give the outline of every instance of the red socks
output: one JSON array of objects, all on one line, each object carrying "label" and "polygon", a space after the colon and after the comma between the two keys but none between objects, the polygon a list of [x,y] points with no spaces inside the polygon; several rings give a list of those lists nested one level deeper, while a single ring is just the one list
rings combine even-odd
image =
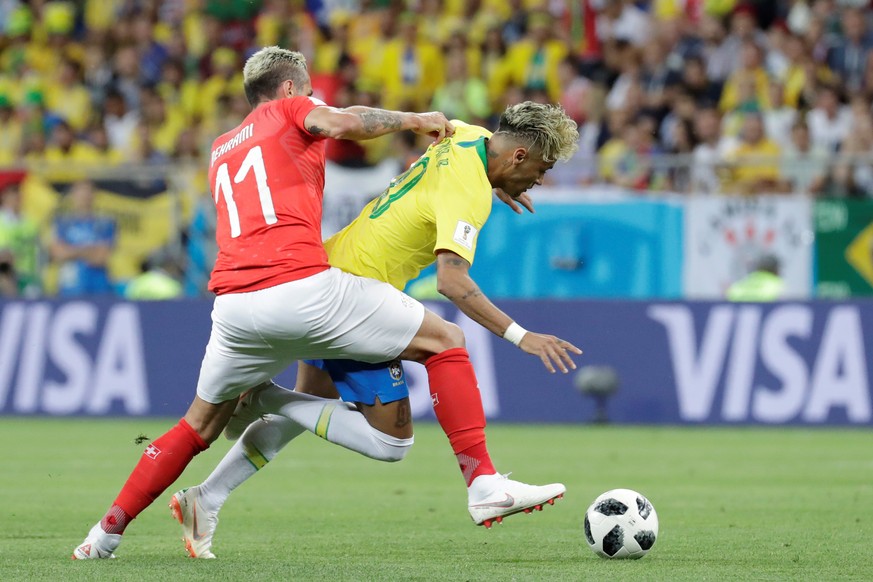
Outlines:
[{"label": "red socks", "polygon": [[147,507],[177,479],[195,456],[209,446],[185,420],[181,419],[175,426],[148,446],[112,506],[101,521],[101,526],[106,533],[122,533],[129,522]]},{"label": "red socks", "polygon": [[437,420],[448,437],[468,487],[479,474],[492,474],[496,473],[487,450],[484,430],[486,422],[477,380],[467,351],[463,348],[452,348],[427,359],[426,364],[432,401]]}]

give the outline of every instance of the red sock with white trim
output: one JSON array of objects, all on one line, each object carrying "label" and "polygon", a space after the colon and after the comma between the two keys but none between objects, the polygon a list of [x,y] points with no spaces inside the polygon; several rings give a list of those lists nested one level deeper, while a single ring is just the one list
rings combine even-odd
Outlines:
[{"label": "red sock with white trim", "polygon": [[434,411],[440,425],[448,437],[468,487],[476,477],[482,474],[492,474],[496,473],[487,450],[485,432],[486,420],[476,377],[466,348],[453,348],[437,354],[426,361],[426,366]]},{"label": "red sock with white trim", "polygon": [[105,533],[121,534],[130,522],[147,507],[175,481],[194,457],[209,446],[185,420],[181,419],[178,424],[146,447],[145,451],[114,502],[101,521],[101,526]]}]

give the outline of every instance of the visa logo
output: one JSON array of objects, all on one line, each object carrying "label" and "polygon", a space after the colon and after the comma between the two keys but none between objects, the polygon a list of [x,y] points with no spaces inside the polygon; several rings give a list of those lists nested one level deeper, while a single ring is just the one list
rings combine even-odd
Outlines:
[{"label": "visa logo", "polygon": [[[852,423],[870,423],[871,403],[867,356],[873,352],[866,346],[859,307],[851,305],[836,305],[825,311],[801,304],[784,304],[769,308],[759,305],[713,305],[703,322],[695,321],[691,308],[685,304],[652,305],[647,311],[649,317],[663,326],[668,344],[681,418],[688,421],[704,421],[718,419],[729,422],[756,421],[768,423],[783,423],[792,421],[823,422],[837,409]],[[823,321],[814,321],[816,313]]]}]

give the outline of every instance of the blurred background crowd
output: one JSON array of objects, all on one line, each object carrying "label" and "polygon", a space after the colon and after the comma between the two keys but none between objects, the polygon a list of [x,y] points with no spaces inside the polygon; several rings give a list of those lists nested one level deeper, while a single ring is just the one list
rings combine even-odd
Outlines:
[{"label": "blurred background crowd", "polygon": [[[657,191],[685,194],[804,194],[826,197],[873,198],[873,57],[873,18],[869,0],[135,0],[30,1],[0,0],[0,168],[12,169],[0,183],[0,293],[8,295],[136,293],[136,285],[119,286],[106,275],[118,224],[93,210],[94,172],[133,167],[196,168],[186,186],[194,198],[181,209],[185,232],[209,232],[209,212],[197,210],[197,198],[209,200],[204,171],[213,138],[237,125],[250,110],[242,90],[241,65],[255,49],[273,44],[298,50],[308,58],[315,95],[338,107],[356,104],[411,110],[441,110],[449,116],[492,128],[504,106],[527,99],[560,103],[580,125],[580,147],[572,163],[557,165],[546,180],[556,186],[607,184],[640,194]],[[141,271],[169,296],[202,293],[209,249],[189,249],[185,262],[163,250],[142,260]],[[427,145],[403,134],[365,143],[330,141],[328,159],[341,166],[363,169],[393,158],[405,166]],[[48,219],[22,213],[22,176],[35,173],[49,180],[61,194]],[[194,281],[180,277],[195,264],[201,264]],[[47,284],[41,261],[56,267]]]}]

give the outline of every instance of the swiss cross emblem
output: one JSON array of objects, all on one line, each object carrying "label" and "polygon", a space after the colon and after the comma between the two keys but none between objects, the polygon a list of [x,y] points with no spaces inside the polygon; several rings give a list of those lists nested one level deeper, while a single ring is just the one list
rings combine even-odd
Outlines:
[{"label": "swiss cross emblem", "polygon": [[150,457],[148,458],[155,459],[161,452],[161,450],[152,444],[150,444],[144,451],[145,456]]}]

